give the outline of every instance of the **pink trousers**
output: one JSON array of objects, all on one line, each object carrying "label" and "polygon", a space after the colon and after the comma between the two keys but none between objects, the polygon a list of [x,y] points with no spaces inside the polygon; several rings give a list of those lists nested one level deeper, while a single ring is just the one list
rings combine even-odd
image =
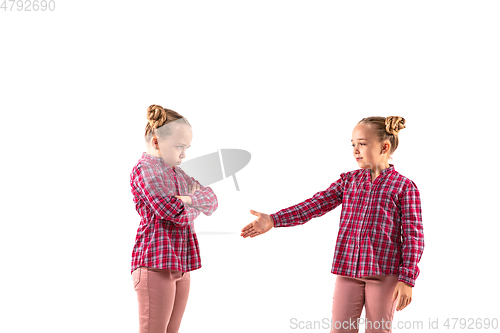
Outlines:
[{"label": "pink trousers", "polygon": [[[358,333],[358,325],[364,324],[367,333],[378,332],[391,332],[393,316],[399,298],[392,302],[392,296],[398,281],[398,275],[379,275],[354,278],[336,275],[333,301],[331,329],[330,333]],[[360,318],[363,306],[365,306],[365,312],[366,318]]]},{"label": "pink trousers", "polygon": [[139,308],[139,333],[177,333],[179,329],[182,317],[187,303],[190,286],[190,272],[184,273],[179,271],[167,269],[160,269],[142,266],[133,271],[132,276],[135,291],[136,289]]}]

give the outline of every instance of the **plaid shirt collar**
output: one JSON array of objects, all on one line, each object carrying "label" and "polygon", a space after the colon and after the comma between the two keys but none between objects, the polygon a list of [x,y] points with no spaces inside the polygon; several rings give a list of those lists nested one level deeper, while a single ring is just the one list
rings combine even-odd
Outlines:
[{"label": "plaid shirt collar", "polygon": [[142,157],[144,159],[146,159],[158,164],[165,166],[168,169],[173,170],[175,169],[175,165],[173,168],[169,166],[164,162],[162,158],[155,156],[149,154],[145,152],[143,152]]},{"label": "plaid shirt collar", "polygon": [[[378,176],[382,177],[395,171],[394,165],[393,164],[389,164],[389,167],[386,168],[380,171],[380,175]],[[364,169],[364,173],[368,176],[372,175],[371,174],[371,169]]]}]

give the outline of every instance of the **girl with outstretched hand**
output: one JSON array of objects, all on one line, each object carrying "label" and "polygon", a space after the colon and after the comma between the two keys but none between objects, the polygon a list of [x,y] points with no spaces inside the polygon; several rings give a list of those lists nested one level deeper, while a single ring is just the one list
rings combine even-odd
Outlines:
[{"label": "girl with outstretched hand", "polygon": [[313,218],[321,216],[342,204],[340,223],[331,272],[336,275],[333,299],[331,332],[358,332],[357,324],[364,305],[366,313],[365,332],[391,332],[391,328],[394,312],[404,309],[412,300],[412,289],[420,271],[417,265],[422,255],[424,247],[424,240],[421,210],[420,193],[415,183],[395,170],[394,165],[387,162],[399,143],[398,132],[405,127],[405,118],[389,116],[389,117],[368,117],[361,120],[352,132],[353,155],[360,169],[340,174],[340,178],[323,191],[318,192],[312,197],[300,203],[270,215],[250,210],[257,218],[242,229],[241,237],[254,237],[265,233],[274,227],[288,227],[304,224]]}]

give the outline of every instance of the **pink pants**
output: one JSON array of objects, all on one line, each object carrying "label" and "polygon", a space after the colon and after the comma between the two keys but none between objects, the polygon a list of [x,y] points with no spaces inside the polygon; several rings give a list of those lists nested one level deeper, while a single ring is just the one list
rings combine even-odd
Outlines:
[{"label": "pink pants", "polygon": [[[392,296],[398,281],[398,275],[379,275],[354,278],[336,275],[332,312],[331,333],[358,333],[358,324],[364,323],[365,327],[367,333],[376,332],[391,332],[393,316],[399,298],[392,302]],[[364,304],[365,310],[366,318],[359,318]]]},{"label": "pink pants", "polygon": [[139,333],[177,333],[179,329],[182,317],[187,303],[190,286],[190,272],[184,273],[179,271],[167,269],[160,269],[142,266],[133,271],[132,277],[139,305]]}]

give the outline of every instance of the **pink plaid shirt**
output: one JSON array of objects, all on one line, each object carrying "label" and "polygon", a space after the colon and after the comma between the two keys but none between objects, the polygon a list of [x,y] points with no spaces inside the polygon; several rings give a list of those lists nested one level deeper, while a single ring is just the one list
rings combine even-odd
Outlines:
[{"label": "pink plaid shirt", "polygon": [[360,277],[372,275],[398,275],[398,280],[413,286],[419,273],[418,263],[424,250],[424,239],[421,212],[420,194],[414,182],[395,171],[394,165],[390,164],[372,183],[370,169],[360,169],[340,174],[340,178],[323,191],[317,192],[313,197],[271,215],[275,227],[288,227],[305,223],[313,218],[321,216],[342,204],[339,228],[331,273],[351,277]]},{"label": "pink plaid shirt", "polygon": [[[141,218],[132,253],[132,262],[131,273],[140,266],[144,266],[188,272],[201,267],[200,254],[198,242],[193,225],[194,219],[202,212],[206,215],[211,215],[218,207],[217,197],[210,187],[202,187],[194,193],[188,194],[188,186],[197,181],[193,178],[188,176],[179,166],[173,168],[165,164],[161,158],[143,152],[142,156],[134,167],[130,175],[130,183],[136,210]],[[192,200],[192,205],[185,204],[175,195],[190,196]]]}]

